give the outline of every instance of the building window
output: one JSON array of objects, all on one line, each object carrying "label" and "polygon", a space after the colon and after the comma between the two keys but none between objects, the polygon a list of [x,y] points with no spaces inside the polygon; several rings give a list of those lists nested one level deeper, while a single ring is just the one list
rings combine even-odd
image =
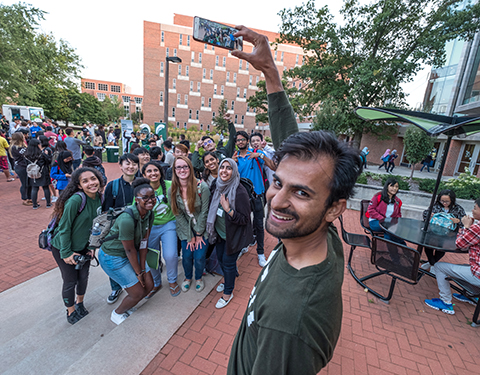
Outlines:
[{"label": "building window", "polygon": [[180,65],[178,65],[178,75],[182,75],[182,66]]},{"label": "building window", "polygon": [[296,83],[294,81],[292,84],[293,87],[296,87]]},{"label": "building window", "polygon": [[110,94],[109,96],[112,101],[114,101],[118,100],[118,95],[114,94]]},{"label": "building window", "polygon": [[190,91],[193,91],[193,81],[190,81]]},{"label": "building window", "polygon": [[212,104],[212,98],[209,98],[208,103],[208,107],[211,108]]},{"label": "building window", "polygon": [[246,112],[249,112],[250,110],[250,108],[248,104],[247,105]]},{"label": "building window", "polygon": [[215,112],[213,112],[212,115],[212,120],[216,119],[215,118]]},{"label": "building window", "polygon": [[213,80],[213,69],[210,69],[210,80]]},{"label": "building window", "polygon": [[163,91],[161,92],[160,93],[160,102],[163,103],[163,95],[164,95]]},{"label": "building window", "polygon": [[141,105],[143,101],[143,98],[137,97],[134,98],[135,103]]},{"label": "building window", "polygon": [[175,107],[172,107],[172,117],[175,117]]},{"label": "building window", "polygon": [[87,89],[91,89],[95,90],[95,86],[96,86],[94,82],[85,82],[85,88]]},{"label": "building window", "polygon": [[246,62],[246,69],[248,72],[249,68],[249,62]]},{"label": "building window", "polygon": [[180,104],[181,102],[181,94],[177,94],[177,104]]},{"label": "building window", "polygon": [[180,126],[180,124],[177,120],[177,122],[176,124],[178,129]]},{"label": "building window", "polygon": [[174,49],[174,57],[177,57],[177,49]]},{"label": "building window", "polygon": [[162,31],[161,34],[161,42],[164,42],[164,31]]},{"label": "building window", "polygon": [[226,77],[226,82],[229,82],[230,78],[230,72],[227,72]]},{"label": "building window", "polygon": [[223,60],[223,67],[227,66],[226,65],[226,58],[224,55]]},{"label": "building window", "polygon": [[167,47],[166,50],[166,57],[169,57],[169,47]]},{"label": "building window", "polygon": [[215,65],[218,66],[219,64],[219,57],[217,54],[216,58],[216,62]]},{"label": "building window", "polygon": [[185,95],[184,100],[184,104],[187,105],[188,103],[188,95]]},{"label": "building window", "polygon": [[99,83],[98,86],[98,90],[103,91],[108,91],[108,85],[106,84]]},{"label": "building window", "polygon": [[187,46],[190,46],[190,35],[187,35]]},{"label": "building window", "polygon": [[176,81],[175,77],[172,81],[172,85],[173,89],[176,89]]},{"label": "building window", "polygon": [[244,115],[242,115],[241,118],[241,123],[243,126],[244,122]]},{"label": "building window", "polygon": [[285,61],[284,60],[284,52],[281,52],[281,62]]},{"label": "building window", "polygon": [[204,68],[203,71],[203,79],[207,78],[206,77],[206,68]]},{"label": "building window", "polygon": [[192,51],[191,56],[191,62],[194,62],[195,60],[195,52]]},{"label": "building window", "polygon": [[234,110],[235,101],[233,100],[232,99],[231,106],[231,110]]},{"label": "building window", "polygon": [[203,124],[200,124],[200,130],[203,131]]},{"label": "building window", "polygon": [[124,105],[124,111],[127,113],[131,112],[130,111],[129,105]]},{"label": "building window", "polygon": [[299,59],[299,55],[297,53],[296,58],[295,64],[298,64]]},{"label": "building window", "polygon": [[207,131],[210,131],[210,124],[207,124]]},{"label": "building window", "polygon": [[224,85],[221,85],[221,94],[223,97],[224,93]]},{"label": "building window", "polygon": [[242,66],[243,60],[239,59],[239,69],[242,69]]},{"label": "building window", "polygon": [[184,129],[187,130],[187,124],[188,123],[184,122]]},{"label": "building window", "polygon": [[246,98],[247,96],[247,89],[245,88],[244,90],[243,97]]},{"label": "building window", "polygon": [[121,89],[119,85],[111,85],[110,88],[111,86],[111,90],[109,91],[116,92],[120,93],[122,91],[120,91]]},{"label": "building window", "polygon": [[200,82],[197,82],[197,92],[200,92],[201,84]]},{"label": "building window", "polygon": [[259,80],[259,76],[257,76],[256,79],[256,85],[258,85]]},{"label": "building window", "polygon": [[199,58],[198,62],[201,63],[202,63],[202,53],[199,53]]},{"label": "building window", "polygon": [[160,65],[160,74],[164,74],[164,62],[161,62]]},{"label": "building window", "polygon": [[189,74],[189,66],[186,66],[185,70],[185,74],[188,78]]},{"label": "building window", "polygon": [[253,76],[251,74],[249,77],[249,85],[252,85]]},{"label": "building window", "polygon": [[204,107],[205,103],[205,99],[203,96],[201,99],[201,106]]},{"label": "building window", "polygon": [[234,123],[237,124],[238,122],[238,116],[239,115],[235,114],[235,119]]},{"label": "building window", "polygon": [[131,98],[129,97],[131,96],[122,96],[122,99],[124,103],[130,103]]},{"label": "building window", "polygon": [[237,88],[237,98],[241,97],[240,96],[240,88]]},{"label": "building window", "polygon": [[200,119],[199,118],[199,110],[197,110],[196,113],[196,120]]},{"label": "building window", "polygon": [[215,49],[215,48],[212,44],[211,50],[214,51]]},{"label": "building window", "polygon": [[183,41],[183,36],[181,33],[179,36],[179,45],[182,45]]},{"label": "building window", "polygon": [[277,61],[277,52],[279,51],[275,51],[274,56],[274,60]]},{"label": "building window", "polygon": [[189,119],[192,119],[192,111],[190,108],[189,113]]},{"label": "building window", "polygon": [[217,86],[215,83],[214,88],[214,95],[218,94],[217,93]]},{"label": "building window", "polygon": [[302,85],[302,84],[300,81],[299,84],[298,88],[301,89]]},{"label": "building window", "polygon": [[234,73],[233,78],[233,82],[236,83],[237,77],[237,73]]},{"label": "building window", "polygon": [[105,99],[105,95],[106,97],[105,93],[97,93],[97,96],[99,101],[104,101]]}]

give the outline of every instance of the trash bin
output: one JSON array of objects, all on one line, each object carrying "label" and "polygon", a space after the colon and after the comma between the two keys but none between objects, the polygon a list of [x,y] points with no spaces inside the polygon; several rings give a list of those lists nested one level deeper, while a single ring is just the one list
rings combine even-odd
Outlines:
[{"label": "trash bin", "polygon": [[101,161],[102,159],[102,154],[103,148],[101,147],[94,147],[94,155],[98,157]]},{"label": "trash bin", "polygon": [[118,163],[119,149],[119,147],[117,146],[106,146],[107,154],[107,162],[112,163]]}]

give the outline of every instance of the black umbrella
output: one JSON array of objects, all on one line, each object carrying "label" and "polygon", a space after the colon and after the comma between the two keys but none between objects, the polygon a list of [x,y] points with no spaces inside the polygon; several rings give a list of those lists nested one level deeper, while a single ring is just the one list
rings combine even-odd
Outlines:
[{"label": "black umbrella", "polygon": [[[382,121],[410,123],[422,129],[431,137],[436,137],[442,134],[447,135],[447,140],[432,197],[428,211],[427,218],[431,215],[438,189],[440,183],[449,149],[453,136],[466,137],[476,133],[480,131],[480,117],[468,117],[448,116],[438,115],[414,111],[409,111],[393,109],[358,107],[355,111],[358,116],[363,119],[369,121]],[[424,230],[427,231],[429,224],[429,220],[426,220]]]}]

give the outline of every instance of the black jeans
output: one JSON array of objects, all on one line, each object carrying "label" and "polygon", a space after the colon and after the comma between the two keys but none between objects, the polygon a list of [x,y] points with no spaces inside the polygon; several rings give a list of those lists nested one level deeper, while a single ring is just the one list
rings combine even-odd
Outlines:
[{"label": "black jeans", "polygon": [[19,176],[21,184],[20,190],[21,194],[21,199],[24,200],[30,200],[31,198],[31,194],[32,188],[29,184],[28,176],[27,175],[26,168],[24,167],[16,166],[14,169],[18,176]]},{"label": "black jeans", "polygon": [[429,248],[425,247],[424,249],[429,263],[433,266],[434,265],[445,255],[445,252],[444,251],[436,250],[432,248]]},{"label": "black jeans", "polygon": [[[33,205],[34,207],[38,205],[38,203],[37,199],[39,187],[38,186],[34,186],[33,185],[31,194]],[[42,186],[44,193],[44,197],[45,195],[47,205],[49,205],[51,204],[50,197],[50,192],[48,184],[47,186]]]},{"label": "black jeans", "polygon": [[76,270],[74,265],[67,264],[62,258],[61,260],[59,249],[52,246],[52,253],[56,262],[58,265],[63,279],[62,296],[66,307],[72,307],[75,303],[75,288],[77,295],[85,295],[87,288],[90,264],[91,260],[88,260],[80,270]]},{"label": "black jeans", "polygon": [[253,233],[256,239],[257,243],[257,254],[259,255],[264,254],[264,211],[263,198],[263,194],[257,197],[254,203],[253,220]]}]

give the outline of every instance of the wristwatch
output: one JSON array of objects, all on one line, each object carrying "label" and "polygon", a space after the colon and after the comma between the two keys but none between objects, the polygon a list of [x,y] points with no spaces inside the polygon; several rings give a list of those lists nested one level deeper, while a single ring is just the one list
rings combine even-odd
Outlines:
[{"label": "wristwatch", "polygon": [[260,152],[260,157],[263,161],[265,155],[261,153]]}]

